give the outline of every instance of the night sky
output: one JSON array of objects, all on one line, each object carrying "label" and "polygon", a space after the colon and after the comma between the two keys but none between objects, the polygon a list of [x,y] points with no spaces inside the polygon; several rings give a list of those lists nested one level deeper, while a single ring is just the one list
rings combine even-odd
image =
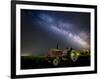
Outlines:
[{"label": "night sky", "polygon": [[77,50],[82,50],[84,48],[89,48],[90,46],[90,13],[82,12],[69,12],[55,11],[37,10],[30,10],[22,9],[21,12],[21,54],[24,55],[31,55],[29,54],[36,55],[45,55],[50,49],[55,48],[56,48],[58,42],[59,48],[59,49],[63,49],[69,47],[73,48]]}]

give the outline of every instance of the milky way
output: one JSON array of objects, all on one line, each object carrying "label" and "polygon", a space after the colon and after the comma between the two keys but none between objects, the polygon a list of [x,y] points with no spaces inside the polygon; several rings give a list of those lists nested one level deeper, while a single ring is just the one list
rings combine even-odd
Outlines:
[{"label": "milky way", "polygon": [[[56,44],[59,43],[59,49],[63,49],[67,47],[73,47],[71,48],[82,50],[80,49],[89,48],[90,46],[90,15],[89,13],[73,12],[67,12],[51,11],[27,10],[22,10],[21,12],[22,20],[21,18],[22,35],[21,33],[22,37],[21,44],[22,49],[22,53],[29,52],[31,52],[33,54],[40,54],[40,55],[44,54],[51,48],[56,48]],[[41,51],[43,52],[40,52]]]},{"label": "milky way", "polygon": [[[52,16],[51,18],[49,15],[45,14],[41,14],[40,16],[40,20],[41,19],[43,23],[40,23],[44,25],[49,29],[47,29],[46,30],[50,29],[48,30],[50,30],[55,32],[59,34],[57,35],[61,35],[65,37],[65,41],[67,38],[73,39],[71,41],[74,43],[75,42],[85,48],[88,48],[89,46],[87,42],[85,41],[85,37],[87,37],[87,36],[84,31],[83,35],[84,33],[84,36],[83,37],[79,36],[81,35],[81,32],[78,33],[80,34],[75,34],[75,31],[74,34],[70,31],[70,26],[71,28],[76,26],[60,21],[55,20],[57,21],[55,21]],[[55,23],[54,24],[54,22],[55,22]],[[44,23],[46,24],[43,24]]]}]

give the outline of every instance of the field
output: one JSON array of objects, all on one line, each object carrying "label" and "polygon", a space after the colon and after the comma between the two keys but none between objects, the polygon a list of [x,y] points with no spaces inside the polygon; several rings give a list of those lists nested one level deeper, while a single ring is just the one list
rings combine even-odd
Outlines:
[{"label": "field", "polygon": [[45,56],[21,56],[21,69],[34,69],[47,68],[53,68],[57,67],[55,68],[62,67],[75,67],[86,66],[90,66],[90,56],[80,56],[78,60],[75,62],[65,60],[67,61],[61,61],[59,65],[57,66],[53,66],[52,63],[50,63],[45,60]]}]

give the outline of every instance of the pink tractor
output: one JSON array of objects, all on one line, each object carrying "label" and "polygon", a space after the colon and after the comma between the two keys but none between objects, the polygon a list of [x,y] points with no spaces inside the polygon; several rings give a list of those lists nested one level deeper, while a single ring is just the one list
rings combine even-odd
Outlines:
[{"label": "pink tractor", "polygon": [[51,49],[48,53],[46,57],[46,59],[50,64],[51,62],[54,66],[58,66],[62,60],[63,61],[69,60],[70,62],[70,60],[74,62],[76,62],[80,54],[78,51],[74,50],[71,48],[67,48],[63,50],[57,49]]}]

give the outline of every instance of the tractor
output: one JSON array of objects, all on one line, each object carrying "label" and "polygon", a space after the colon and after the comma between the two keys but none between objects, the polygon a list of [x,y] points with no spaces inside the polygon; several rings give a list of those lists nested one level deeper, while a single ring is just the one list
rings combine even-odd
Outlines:
[{"label": "tractor", "polygon": [[58,49],[58,45],[56,49],[50,49],[50,50],[47,55],[46,58],[46,60],[50,63],[55,66],[57,66],[62,62],[60,61],[64,61],[68,60],[74,62],[76,62],[78,59],[80,55],[79,51],[77,51],[71,48],[67,48],[63,50]]}]

